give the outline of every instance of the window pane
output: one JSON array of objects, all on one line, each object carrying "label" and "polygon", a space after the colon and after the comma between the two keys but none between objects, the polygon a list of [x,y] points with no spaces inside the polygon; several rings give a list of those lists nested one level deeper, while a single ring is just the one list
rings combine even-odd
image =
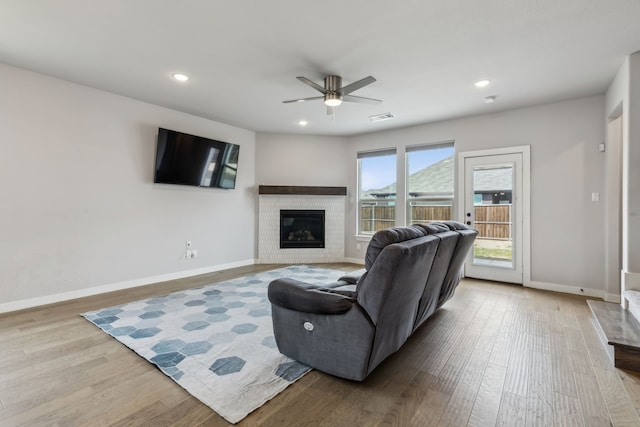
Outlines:
[{"label": "window pane", "polygon": [[454,175],[454,150],[453,143],[447,143],[430,146],[414,147],[407,150],[407,224],[452,220],[453,211]]},{"label": "window pane", "polygon": [[396,173],[396,155],[386,151],[377,155],[373,153],[358,153],[359,182],[358,195],[358,213],[359,217],[358,234],[372,234],[379,230],[395,226]]}]

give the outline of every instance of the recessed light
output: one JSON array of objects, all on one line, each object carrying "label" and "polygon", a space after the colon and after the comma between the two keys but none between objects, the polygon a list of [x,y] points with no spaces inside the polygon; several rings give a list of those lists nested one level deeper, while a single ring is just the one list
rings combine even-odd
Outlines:
[{"label": "recessed light", "polygon": [[479,88],[483,88],[488,86],[491,82],[490,80],[482,80],[475,82],[474,85]]},{"label": "recessed light", "polygon": [[172,73],[171,75],[173,79],[178,80],[176,81],[184,82],[190,79],[189,78],[187,75],[180,73]]},{"label": "recessed light", "polygon": [[299,122],[298,120],[298,125],[303,126],[305,126],[309,123],[305,120],[300,120]]},{"label": "recessed light", "polygon": [[494,103],[496,99],[496,96],[488,96],[484,98],[484,102],[488,104],[489,103]]}]

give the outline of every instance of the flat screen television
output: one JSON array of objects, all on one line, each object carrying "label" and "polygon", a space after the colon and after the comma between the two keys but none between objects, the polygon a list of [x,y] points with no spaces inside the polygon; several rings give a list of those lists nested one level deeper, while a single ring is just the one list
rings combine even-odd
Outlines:
[{"label": "flat screen television", "polygon": [[239,145],[224,142],[188,134],[159,127],[156,151],[156,163],[154,181],[156,183],[215,188],[234,189],[236,180],[239,154]]}]

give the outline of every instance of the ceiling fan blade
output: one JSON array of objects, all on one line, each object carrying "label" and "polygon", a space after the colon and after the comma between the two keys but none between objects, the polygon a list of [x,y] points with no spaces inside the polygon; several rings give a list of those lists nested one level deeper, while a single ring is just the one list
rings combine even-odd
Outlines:
[{"label": "ceiling fan blade", "polygon": [[343,96],[343,101],[370,104],[377,104],[382,102],[382,100],[370,98],[356,96],[350,95],[347,95]]},{"label": "ceiling fan blade", "polygon": [[324,96],[316,96],[318,97],[313,97],[297,99],[281,101],[284,103],[293,103],[309,101],[313,100],[324,99]]},{"label": "ceiling fan blade", "polygon": [[306,84],[312,87],[320,92],[324,94],[327,92],[325,88],[310,80],[305,77],[301,76],[298,76],[297,79]]},{"label": "ceiling fan blade", "polygon": [[343,87],[338,91],[343,95],[346,95],[361,88],[370,84],[376,81],[375,77],[369,76]]}]

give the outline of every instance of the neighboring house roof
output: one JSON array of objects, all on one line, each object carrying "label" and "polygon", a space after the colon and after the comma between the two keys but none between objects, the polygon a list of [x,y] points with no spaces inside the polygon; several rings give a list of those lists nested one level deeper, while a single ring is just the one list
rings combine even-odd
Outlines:
[{"label": "neighboring house roof", "polygon": [[498,169],[474,170],[474,182],[475,192],[502,191],[512,191],[512,168],[501,168]]},{"label": "neighboring house roof", "polygon": [[444,159],[418,171],[410,175],[408,188],[409,192],[428,193],[453,193],[454,187],[454,155]]},{"label": "neighboring house roof", "polygon": [[[409,193],[417,193],[421,196],[436,195],[443,195],[452,194],[454,189],[454,156],[450,156],[418,171],[409,176]],[[478,170],[474,171],[475,182],[476,186],[476,192],[499,191],[510,191],[512,188],[512,180],[511,169],[494,169]],[[395,195],[396,191],[396,183],[393,183],[383,188],[368,190],[363,194],[363,198],[387,198],[391,195]]]}]

